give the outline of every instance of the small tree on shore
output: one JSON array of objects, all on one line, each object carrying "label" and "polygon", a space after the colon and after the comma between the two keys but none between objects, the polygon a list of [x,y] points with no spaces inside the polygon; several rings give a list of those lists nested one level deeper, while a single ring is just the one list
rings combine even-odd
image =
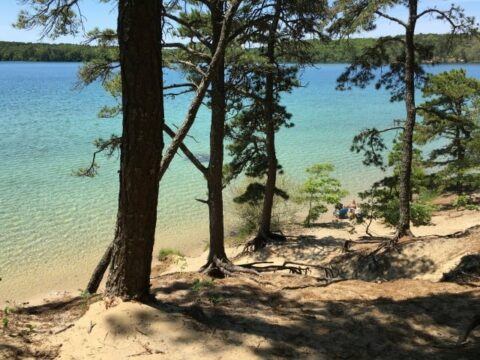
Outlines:
[{"label": "small tree on shore", "polygon": [[327,205],[337,205],[348,193],[346,190],[342,189],[340,181],[332,177],[331,174],[334,170],[334,165],[327,163],[314,164],[306,170],[308,176],[306,180],[300,188],[299,202],[304,203],[308,205],[308,212],[304,222],[305,226],[310,227],[320,216],[328,211]]},{"label": "small tree on shore", "polygon": [[[291,115],[281,103],[281,93],[288,93],[301,84],[298,78],[299,65],[310,62],[307,37],[322,35],[322,31],[328,11],[328,2],[324,0],[312,1],[296,0],[292,1],[272,0],[265,2],[265,20],[255,25],[255,31],[248,41],[261,45],[255,49],[257,56],[249,66],[252,77],[251,81],[244,83],[245,87],[244,93],[251,103],[249,108],[241,112],[229,125],[229,136],[233,143],[228,147],[233,158],[228,167],[230,177],[235,177],[244,169],[247,176],[257,178],[255,189],[263,193],[262,199],[263,207],[258,230],[255,237],[247,246],[253,245],[254,250],[262,249],[271,240],[286,240],[282,234],[274,233],[271,226],[274,203],[274,197],[282,191],[277,188],[277,177],[281,169],[277,156],[276,134],[280,129],[291,127]],[[295,66],[282,62],[286,58],[296,62]]]},{"label": "small tree on shore", "polygon": [[[401,140],[395,139],[393,143],[393,148],[388,157],[387,166],[391,171],[392,175],[386,177],[379,181],[374,183],[370,189],[359,193],[359,196],[362,200],[360,207],[363,216],[358,220],[367,222],[366,234],[373,236],[369,231],[371,223],[375,220],[382,220],[387,226],[397,227],[400,218],[399,209],[399,182],[400,166],[402,157],[401,144]],[[429,202],[429,178],[426,173],[420,149],[415,148],[413,153],[411,187],[412,185],[411,193],[412,197],[411,202],[411,221],[414,226],[425,225],[430,223],[433,207]]]}]

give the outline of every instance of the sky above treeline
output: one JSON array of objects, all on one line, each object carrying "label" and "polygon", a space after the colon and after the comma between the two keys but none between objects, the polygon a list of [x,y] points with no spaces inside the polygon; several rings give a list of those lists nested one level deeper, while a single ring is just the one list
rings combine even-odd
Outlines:
[{"label": "sky above treeline", "polygon": [[[37,29],[28,31],[15,29],[12,25],[16,20],[17,15],[22,8],[28,8],[23,5],[17,0],[0,0],[0,41],[39,42],[70,43],[81,43],[84,39],[81,33],[77,37],[69,36],[65,36],[54,40],[50,39],[40,39],[40,30]],[[82,0],[80,3],[82,13],[85,19],[84,24],[86,32],[96,27],[101,28],[116,28],[116,2],[106,3],[101,3],[97,0]],[[480,21],[480,0],[424,0],[420,2],[420,11],[427,6],[435,6],[441,9],[448,9],[450,4],[454,3],[464,8],[467,15],[476,17],[477,21]],[[417,33],[445,33],[450,30],[447,23],[432,18],[426,17],[418,24]],[[375,31],[357,35],[359,37],[376,37],[390,35],[396,35],[402,33],[402,28],[397,24],[387,20],[382,20]],[[406,14],[405,10],[401,8],[393,8],[390,14],[399,17],[405,18]]]}]

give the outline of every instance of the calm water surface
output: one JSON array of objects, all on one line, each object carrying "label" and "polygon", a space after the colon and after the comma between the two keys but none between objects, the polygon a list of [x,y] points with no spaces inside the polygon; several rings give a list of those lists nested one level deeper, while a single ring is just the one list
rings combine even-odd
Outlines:
[{"label": "calm water surface", "polygon": [[[0,62],[0,278],[0,302],[10,299],[21,299],[68,285],[76,289],[82,287],[101,253],[113,236],[118,186],[118,158],[100,158],[100,175],[92,180],[71,176],[72,170],[89,163],[93,148],[91,142],[96,137],[107,137],[120,131],[120,119],[100,120],[96,115],[101,106],[114,103],[97,83],[80,91],[74,89],[79,63],[30,63]],[[278,157],[289,177],[301,181],[306,167],[316,162],[332,162],[337,166],[336,174],[352,195],[382,176],[377,170],[362,167],[361,159],[349,151],[352,136],[365,127],[390,125],[393,119],[401,119],[404,115],[403,105],[389,103],[388,93],[371,89],[335,92],[335,81],[344,65],[320,65],[304,70],[302,78],[306,86],[283,98],[292,115],[296,127],[280,131],[278,138]],[[201,252],[207,239],[207,214],[205,206],[193,200],[205,196],[206,186],[202,176],[183,157],[178,157],[173,163],[161,185],[157,234],[157,247],[175,247],[189,254]],[[191,133],[196,140],[188,139],[189,145],[197,154],[206,154],[208,150],[208,112],[203,108]],[[182,121],[188,105],[188,96],[166,102],[167,122],[177,124]],[[480,77],[480,65],[463,65],[471,76]],[[231,227],[233,216],[228,208],[227,198],[227,225]],[[437,72],[460,66],[445,65],[433,69]],[[170,73],[166,76],[167,81],[174,81],[180,74]]]}]

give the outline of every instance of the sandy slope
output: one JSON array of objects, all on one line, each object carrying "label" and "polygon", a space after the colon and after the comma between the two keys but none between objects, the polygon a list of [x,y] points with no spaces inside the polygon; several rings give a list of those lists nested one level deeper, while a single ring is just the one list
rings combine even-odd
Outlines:
[{"label": "sandy slope", "polygon": [[[52,358],[57,355],[62,359],[243,359],[476,359],[480,353],[480,329],[473,333],[469,345],[459,348],[451,347],[475,313],[480,314],[480,291],[478,287],[439,282],[444,273],[454,268],[466,254],[480,254],[480,228],[458,238],[444,236],[479,224],[480,213],[473,211],[451,211],[437,214],[432,221],[437,225],[413,229],[415,234],[428,237],[418,241],[404,241],[401,252],[390,254],[383,259],[389,264],[384,270],[371,271],[358,267],[358,260],[378,245],[355,245],[352,252],[342,253],[345,240],[356,240],[362,232],[360,225],[353,234],[348,223],[334,223],[310,229],[297,229],[297,234],[284,244],[273,245],[254,255],[242,255],[240,248],[228,248],[229,255],[237,263],[272,261],[280,265],[285,260],[328,266],[341,264],[339,271],[350,277],[354,267],[358,278],[375,281],[349,280],[326,285],[318,279],[325,276],[323,270],[313,270],[309,276],[291,275],[285,272],[269,273],[253,278],[230,278],[212,281],[196,271],[204,262],[205,254],[197,258],[175,259],[169,264],[155,264],[152,279],[152,290],[156,299],[149,304],[94,301],[83,316],[79,317],[86,309],[84,302],[70,303],[67,307],[57,300],[46,306],[11,316],[12,325],[0,338],[0,358]],[[380,236],[392,231],[376,223],[372,229]],[[35,321],[35,332],[22,334],[27,324]],[[202,286],[193,286],[198,280]]]}]

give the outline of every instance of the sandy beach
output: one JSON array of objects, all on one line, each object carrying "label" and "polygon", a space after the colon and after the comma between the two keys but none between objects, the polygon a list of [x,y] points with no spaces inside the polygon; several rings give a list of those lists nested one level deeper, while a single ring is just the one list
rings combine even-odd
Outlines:
[{"label": "sandy beach", "polygon": [[[382,266],[374,271],[361,263],[362,255],[374,249],[378,244],[354,244],[348,253],[341,251],[346,240],[358,241],[364,233],[364,225],[352,225],[348,220],[328,222],[311,228],[291,226],[287,243],[272,244],[258,253],[243,254],[240,246],[228,248],[228,255],[237,264],[260,262],[281,265],[288,261],[310,268],[307,275],[293,275],[286,271],[264,273],[258,277],[237,277],[213,280],[197,272],[206,260],[206,253],[196,257],[171,256],[165,261],[154,260],[152,277],[152,291],[156,299],[150,304],[126,303],[116,300],[103,300],[99,297],[77,298],[78,292],[51,293],[30,300],[28,306],[19,304],[17,313],[10,315],[10,330],[18,335],[10,338],[11,347],[4,345],[0,352],[5,358],[20,358],[29,352],[49,358],[70,359],[186,359],[195,356],[202,359],[246,359],[285,358],[326,359],[347,356],[356,348],[360,358],[389,354],[390,358],[454,359],[459,352],[439,349],[444,345],[454,343],[474,313],[480,311],[480,293],[477,286],[443,281],[447,273],[454,271],[466,257],[480,254],[479,211],[449,210],[437,212],[432,219],[432,225],[413,228],[416,238],[401,240],[401,250],[377,259]],[[473,359],[479,349],[479,331],[472,333],[472,343],[460,352],[465,359]],[[371,231],[377,236],[391,235],[392,230],[376,222]],[[325,268],[336,268],[345,278],[330,281],[326,277]],[[19,335],[28,322],[35,330]],[[396,324],[387,330],[383,324]]]}]

